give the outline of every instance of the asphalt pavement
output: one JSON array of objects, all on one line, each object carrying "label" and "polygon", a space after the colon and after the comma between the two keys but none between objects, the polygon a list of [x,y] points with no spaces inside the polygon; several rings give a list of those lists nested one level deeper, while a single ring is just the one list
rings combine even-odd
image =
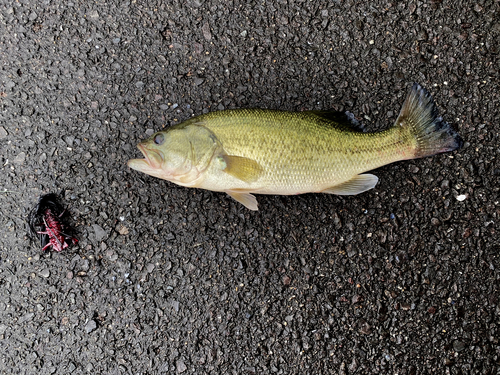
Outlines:
[{"label": "asphalt pavement", "polygon": [[[500,362],[500,195],[500,72],[500,1],[486,1],[291,1],[113,1],[3,0],[0,5],[0,374],[499,374]],[[418,82],[432,94],[442,115],[464,139],[464,147],[454,152],[385,166],[373,172],[381,179],[375,189],[356,196],[309,194],[294,196],[258,196],[260,210],[253,213],[224,194],[185,188],[128,169],[126,162],[141,155],[135,145],[154,132],[206,112],[231,108],[350,111],[372,132],[391,127],[413,82]],[[45,251],[27,236],[26,216],[42,194],[59,193],[80,242],[60,252]]]}]

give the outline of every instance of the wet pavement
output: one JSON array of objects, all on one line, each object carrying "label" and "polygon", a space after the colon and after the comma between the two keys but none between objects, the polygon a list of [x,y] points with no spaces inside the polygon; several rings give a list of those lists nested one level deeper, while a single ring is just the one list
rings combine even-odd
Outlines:
[{"label": "wet pavement", "polygon": [[[496,374],[500,365],[500,305],[499,216],[500,1],[416,1],[412,2],[302,1],[238,2],[200,1],[65,2],[20,0],[0,3],[0,348],[0,374],[414,374]],[[232,108],[270,108],[288,110],[349,110],[372,132],[392,125],[412,83],[417,81],[432,93],[442,115],[464,137],[464,148],[451,153],[388,165],[373,172],[381,179],[375,189],[357,196],[307,195],[295,196],[258,196],[260,212],[251,212],[222,193],[183,188],[130,170],[125,162],[140,155],[135,144],[155,131],[208,111]],[[77,232],[78,244],[61,252],[44,252],[26,236],[25,218],[40,194],[59,192]]]}]

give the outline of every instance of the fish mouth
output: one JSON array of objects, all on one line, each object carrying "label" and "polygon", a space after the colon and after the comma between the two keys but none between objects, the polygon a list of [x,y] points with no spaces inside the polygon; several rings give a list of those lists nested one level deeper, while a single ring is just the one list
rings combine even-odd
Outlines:
[{"label": "fish mouth", "polygon": [[149,171],[160,169],[163,161],[163,158],[161,154],[155,150],[148,149],[144,144],[140,143],[139,142],[138,147],[145,159],[132,159],[128,161],[127,165],[132,169],[137,170],[141,172],[146,173],[151,172]]}]

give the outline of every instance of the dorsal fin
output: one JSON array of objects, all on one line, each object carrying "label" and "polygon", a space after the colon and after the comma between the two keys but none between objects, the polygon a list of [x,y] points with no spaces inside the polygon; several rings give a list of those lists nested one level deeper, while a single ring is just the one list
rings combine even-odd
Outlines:
[{"label": "dorsal fin", "polygon": [[334,111],[328,111],[315,110],[311,111],[306,111],[321,118],[333,123],[337,126],[345,129],[350,131],[365,132],[364,125],[357,120],[353,114],[347,111],[346,112]]}]

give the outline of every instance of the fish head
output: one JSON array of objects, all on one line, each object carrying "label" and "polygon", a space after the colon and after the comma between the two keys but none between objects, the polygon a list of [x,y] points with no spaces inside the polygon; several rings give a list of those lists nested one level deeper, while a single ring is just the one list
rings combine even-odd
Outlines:
[{"label": "fish head", "polygon": [[218,146],[218,142],[211,132],[202,126],[191,125],[184,127],[174,127],[165,131],[157,132],[147,139],[139,143],[138,147],[144,156],[144,159],[133,159],[128,161],[128,166],[133,169],[155,177],[167,180],[185,186],[195,186],[203,172],[208,166]]}]

